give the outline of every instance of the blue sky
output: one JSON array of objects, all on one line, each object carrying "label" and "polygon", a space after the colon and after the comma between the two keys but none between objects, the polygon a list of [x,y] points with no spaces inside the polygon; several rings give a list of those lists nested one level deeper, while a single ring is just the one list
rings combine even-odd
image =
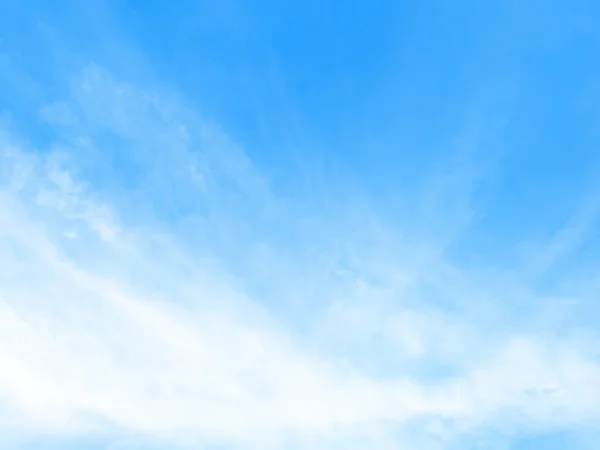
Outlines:
[{"label": "blue sky", "polygon": [[587,1],[399,2],[152,1],[24,2],[0,0],[0,447],[8,449],[315,449],[466,450],[597,449],[600,441],[600,334],[600,192],[598,147],[600,143],[600,6]]}]

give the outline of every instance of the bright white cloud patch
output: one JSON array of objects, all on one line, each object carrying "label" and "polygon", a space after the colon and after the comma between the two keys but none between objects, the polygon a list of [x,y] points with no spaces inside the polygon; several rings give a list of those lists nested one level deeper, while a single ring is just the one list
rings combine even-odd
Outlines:
[{"label": "bright white cloud patch", "polygon": [[[532,295],[517,279],[465,273],[419,242],[404,243],[394,234],[374,250],[349,243],[353,251],[334,253],[326,248],[311,261],[295,242],[284,248],[261,222],[269,213],[279,218],[276,226],[287,226],[281,206],[247,159],[221,133],[186,116],[135,86],[118,83],[99,68],[90,68],[73,90],[73,99],[43,109],[42,117],[67,133],[49,151],[34,148],[5,127],[0,144],[0,428],[12,437],[106,435],[118,440],[129,436],[176,445],[238,444],[240,448],[374,448],[446,448],[462,434],[489,428],[502,430],[565,425],[592,419],[600,415],[600,370],[587,340],[576,339],[580,330],[570,330],[564,339],[541,333],[529,317],[519,327],[501,322],[515,300]],[[110,186],[97,186],[86,175],[84,148],[95,150],[93,163],[108,167],[120,158],[134,158],[129,187],[124,173]],[[224,238],[218,245],[201,239],[188,244],[189,234],[181,231],[181,209],[164,213],[179,194],[189,199],[186,219],[197,218],[195,233]],[[310,320],[294,318],[271,304],[272,297],[310,299]],[[323,243],[353,234],[337,225],[319,231]],[[126,207],[128,201],[148,202],[154,213],[136,217]],[[236,208],[246,202],[261,208],[246,216]],[[386,253],[385,245],[411,250],[410,256]],[[257,272],[268,280],[258,287],[249,282]],[[166,188],[159,205],[146,200]],[[315,237],[294,233],[306,242]]]}]

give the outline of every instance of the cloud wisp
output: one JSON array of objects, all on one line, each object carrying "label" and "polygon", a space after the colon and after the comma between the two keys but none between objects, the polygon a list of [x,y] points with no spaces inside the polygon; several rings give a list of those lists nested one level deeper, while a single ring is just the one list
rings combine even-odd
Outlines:
[{"label": "cloud wisp", "polygon": [[[219,130],[169,98],[114,79],[107,70],[90,65],[73,84],[69,98],[42,108],[40,116],[55,132],[55,141],[43,148],[19,138],[18,127],[5,124],[0,143],[0,433],[18,441],[33,436],[107,436],[115,443],[136,439],[173,446],[207,448],[211,445],[233,445],[237,448],[415,448],[447,448],[463,436],[483,430],[514,431],[584,423],[600,414],[600,368],[589,339],[580,339],[584,330],[573,328],[560,338],[537,326],[532,316],[514,322],[520,302],[542,302],[523,282],[507,273],[476,273],[448,260],[434,238],[415,242],[398,223],[388,229],[379,221],[333,220],[314,217],[291,199],[278,198],[246,155]],[[558,253],[569,236],[554,243]]]}]

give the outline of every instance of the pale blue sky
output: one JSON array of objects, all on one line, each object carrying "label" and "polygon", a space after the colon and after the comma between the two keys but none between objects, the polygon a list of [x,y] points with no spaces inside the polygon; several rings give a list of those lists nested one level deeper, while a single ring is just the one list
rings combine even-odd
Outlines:
[{"label": "pale blue sky", "polygon": [[596,449],[600,444],[600,304],[600,153],[600,6],[593,2],[302,1],[0,1],[0,446],[9,449],[271,449],[580,449]]}]

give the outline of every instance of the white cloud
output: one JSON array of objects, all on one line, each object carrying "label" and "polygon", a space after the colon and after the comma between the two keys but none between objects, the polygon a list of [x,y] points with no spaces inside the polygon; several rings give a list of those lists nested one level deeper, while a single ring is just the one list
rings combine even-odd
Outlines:
[{"label": "white cloud", "polygon": [[[0,427],[19,435],[109,433],[164,440],[172,444],[236,443],[245,448],[270,448],[292,443],[313,448],[414,448],[414,442],[434,442],[482,427],[520,427],[568,424],[600,414],[600,372],[584,347],[568,340],[542,340],[525,329],[517,333],[506,324],[489,329],[493,312],[477,323],[468,322],[483,310],[475,305],[485,300],[494,311],[519,288],[518,284],[495,286],[469,276],[428,252],[403,258],[385,252],[356,250],[341,262],[335,253],[330,259],[328,275],[315,282],[314,269],[304,255],[268,242],[259,264],[252,259],[253,238],[268,235],[268,230],[260,230],[261,212],[247,218],[243,225],[229,223],[240,218],[234,207],[248,201],[271,213],[279,204],[250,163],[220,132],[203,130],[210,140],[181,134],[183,120],[156,98],[132,86],[117,83],[98,67],[84,73],[84,81],[74,100],[87,124],[71,132],[72,141],[63,143],[62,151],[43,156],[7,135],[1,142],[0,253]],[[135,225],[113,190],[96,190],[76,170],[81,158],[75,143],[83,136],[92,146],[101,147],[93,128],[108,128],[139,150],[154,140],[162,143],[141,156],[143,169],[171,180],[193,166],[204,176],[202,188],[213,206],[202,223],[213,231],[223,227],[247,232],[232,236],[236,253],[220,252],[220,246],[187,246],[183,235]],[[323,306],[315,307],[313,325],[302,333],[290,331],[294,322],[260,297],[260,289],[248,289],[243,276],[250,264],[239,264],[238,256],[259,265],[261,273],[277,273],[273,292],[295,298],[311,292]],[[424,379],[414,369],[432,362],[452,366],[452,373]],[[436,302],[435,296],[453,299],[451,306],[464,308],[456,313]],[[409,429],[419,420],[428,423],[418,440]],[[374,371],[371,364],[395,367],[386,373]],[[164,181],[146,188],[152,196]],[[225,157],[211,146],[223,145]],[[194,178],[177,186],[192,187]],[[161,160],[171,166],[161,173]],[[233,191],[237,199],[227,205]]]}]

